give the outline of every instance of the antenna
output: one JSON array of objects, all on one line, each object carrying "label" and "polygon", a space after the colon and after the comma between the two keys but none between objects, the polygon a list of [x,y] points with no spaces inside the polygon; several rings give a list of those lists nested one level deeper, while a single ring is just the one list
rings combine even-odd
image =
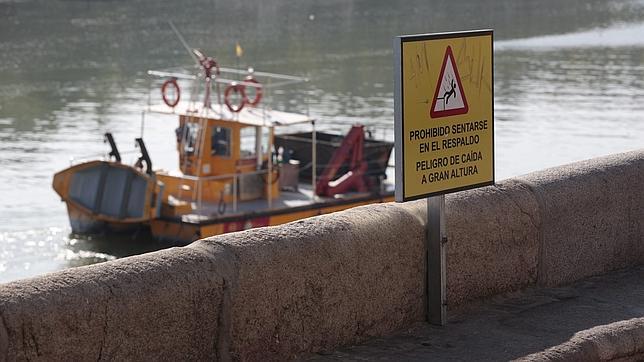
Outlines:
[{"label": "antenna", "polygon": [[191,48],[184,38],[175,26],[172,21],[169,20],[168,23],[179,40],[191,57],[196,63],[197,67],[201,67],[200,58],[201,52],[200,52],[196,49]]},{"label": "antenna", "polygon": [[[210,99],[212,76],[212,67],[215,70],[214,75],[220,75],[220,67],[214,58],[206,56],[203,52],[195,48],[191,48],[171,20],[168,23],[177,37],[196,63],[197,68],[202,68],[206,86],[204,104],[205,108],[211,108]],[[217,84],[217,94],[219,102],[221,105],[219,84]]]}]

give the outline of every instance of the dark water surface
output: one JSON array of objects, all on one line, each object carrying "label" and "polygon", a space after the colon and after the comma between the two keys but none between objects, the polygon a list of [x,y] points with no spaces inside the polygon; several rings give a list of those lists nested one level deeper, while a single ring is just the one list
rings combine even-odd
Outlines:
[{"label": "dark water surface", "polygon": [[[393,126],[392,61],[392,36],[403,34],[483,28],[495,29],[496,174],[500,179],[564,163],[644,146],[644,1],[531,1],[525,0],[485,1],[291,1],[281,0],[195,1],[141,0],[124,1],[0,0],[0,283],[63,268],[94,263],[158,248],[154,243],[131,240],[111,240],[70,235],[65,208],[51,187],[52,174],[68,166],[72,156],[101,155],[107,151],[101,134],[111,130],[122,149],[133,149],[140,125],[140,113],[148,97],[146,70],[191,65],[191,61],[166,22],[172,20],[192,45],[212,54],[225,66],[250,65],[257,69],[311,77],[309,110],[324,128],[325,121]],[[146,123],[145,139],[156,167],[175,168],[174,139],[175,119],[160,118]],[[237,41],[245,48],[241,64],[237,64],[233,51]],[[134,161],[136,154],[128,154],[124,161]]]}]

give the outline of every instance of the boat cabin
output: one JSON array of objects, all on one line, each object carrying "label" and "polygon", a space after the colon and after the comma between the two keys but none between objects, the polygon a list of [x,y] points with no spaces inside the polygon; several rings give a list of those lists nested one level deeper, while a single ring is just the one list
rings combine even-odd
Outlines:
[{"label": "boat cabin", "polygon": [[[275,128],[279,126],[289,126],[305,123],[312,123],[312,119],[304,115],[271,110],[262,110],[248,107],[237,112],[232,112],[224,106],[212,105],[208,108],[198,107],[188,104],[179,104],[169,111],[163,104],[151,107],[152,112],[177,114],[179,122],[176,132],[179,170],[174,172],[156,171],[156,178],[164,184],[163,199],[168,205],[178,205],[177,210],[167,212],[167,216],[176,216],[186,212],[190,209],[202,214],[222,214],[226,211],[236,211],[240,202],[264,199],[267,207],[271,207],[272,201],[280,197],[280,171],[281,165],[277,165],[278,151],[274,145]],[[230,203],[232,210],[226,210]]]}]

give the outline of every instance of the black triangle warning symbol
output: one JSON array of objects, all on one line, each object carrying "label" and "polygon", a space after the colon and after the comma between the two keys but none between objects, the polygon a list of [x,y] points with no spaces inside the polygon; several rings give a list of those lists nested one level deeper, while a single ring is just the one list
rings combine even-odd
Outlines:
[{"label": "black triangle warning symbol", "polygon": [[464,114],[469,110],[467,101],[463,89],[460,77],[454,59],[451,47],[448,45],[444,58],[430,110],[430,114],[431,118],[436,118]]}]

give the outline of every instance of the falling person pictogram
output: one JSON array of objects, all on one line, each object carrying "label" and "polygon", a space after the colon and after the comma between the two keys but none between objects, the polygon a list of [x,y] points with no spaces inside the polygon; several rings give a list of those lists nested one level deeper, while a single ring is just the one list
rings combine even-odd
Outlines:
[{"label": "falling person pictogram", "polygon": [[464,114],[468,113],[468,106],[463,87],[452,51],[450,45],[446,49],[442,64],[441,70],[437,79],[433,100],[430,110],[430,118],[436,118]]},{"label": "falling person pictogram", "polygon": [[443,106],[444,110],[449,103],[449,98],[452,96],[457,97],[456,92],[456,83],[455,81],[452,77],[450,80],[450,88],[452,89],[447,90],[444,86],[443,88],[445,91],[443,95],[443,97],[439,97],[436,99],[440,100],[443,100]]}]

